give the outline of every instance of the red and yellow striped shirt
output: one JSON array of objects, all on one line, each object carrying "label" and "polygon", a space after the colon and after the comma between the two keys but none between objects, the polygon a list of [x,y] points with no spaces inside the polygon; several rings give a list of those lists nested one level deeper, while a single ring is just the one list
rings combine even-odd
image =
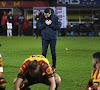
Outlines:
[{"label": "red and yellow striped shirt", "polygon": [[49,62],[44,56],[40,55],[33,55],[31,56],[25,60],[20,68],[18,75],[18,77],[24,78],[25,77],[27,73],[29,73],[28,69],[28,65],[30,61],[32,61],[37,60],[40,68],[39,71],[39,73],[35,75],[30,75],[33,77],[38,77],[43,75],[43,72],[48,76],[53,74],[52,68],[50,66]]},{"label": "red and yellow striped shirt", "polygon": [[90,81],[93,85],[93,90],[98,88],[96,87],[100,85],[100,70],[98,69],[94,69],[91,74]]},{"label": "red and yellow striped shirt", "polygon": [[2,57],[0,53],[0,55],[0,72],[3,72],[3,68]]}]

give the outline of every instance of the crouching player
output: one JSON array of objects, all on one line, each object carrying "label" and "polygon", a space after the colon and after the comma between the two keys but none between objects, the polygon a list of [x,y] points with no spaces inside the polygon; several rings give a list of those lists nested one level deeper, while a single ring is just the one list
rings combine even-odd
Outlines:
[{"label": "crouching player", "polygon": [[44,56],[40,55],[34,55],[30,56],[30,57],[26,59],[20,68],[18,75],[14,80],[14,86],[15,90],[31,90],[29,87],[29,86],[34,84],[41,83],[48,85],[49,85],[49,90],[57,90],[57,88],[60,84],[61,80],[59,75],[55,73],[53,73],[51,66],[50,67],[49,62]]},{"label": "crouching player", "polygon": [[[87,90],[100,90],[100,52],[97,52],[93,54],[93,64],[95,69],[92,71],[90,79],[88,83],[88,85]],[[90,87],[89,88],[89,86],[90,86]]]},{"label": "crouching player", "polygon": [[0,90],[5,90],[6,85],[6,81],[3,77],[2,79],[3,74],[3,70],[2,57],[0,53]]}]

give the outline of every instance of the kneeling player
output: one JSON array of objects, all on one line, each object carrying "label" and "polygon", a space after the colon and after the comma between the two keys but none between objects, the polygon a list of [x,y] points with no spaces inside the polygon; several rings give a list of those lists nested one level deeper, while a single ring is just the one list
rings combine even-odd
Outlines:
[{"label": "kneeling player", "polygon": [[14,84],[15,90],[20,90],[18,89],[23,90],[32,90],[28,87],[31,85],[38,83],[42,83],[48,85],[49,85],[49,90],[57,90],[57,88],[60,84],[61,80],[58,74],[54,73],[53,73],[52,69],[49,64],[49,62],[44,56],[40,55],[33,55],[26,59],[20,68],[18,75],[14,80]]},{"label": "kneeling player", "polygon": [[2,79],[3,71],[3,67],[1,53],[0,55],[0,90],[5,90],[6,85],[6,81],[3,77]]},{"label": "kneeling player", "polygon": [[[95,69],[92,71],[91,76],[89,81],[87,90],[100,90],[100,52],[97,52],[93,54],[93,64]],[[89,88],[89,86],[90,86],[90,87]]]}]

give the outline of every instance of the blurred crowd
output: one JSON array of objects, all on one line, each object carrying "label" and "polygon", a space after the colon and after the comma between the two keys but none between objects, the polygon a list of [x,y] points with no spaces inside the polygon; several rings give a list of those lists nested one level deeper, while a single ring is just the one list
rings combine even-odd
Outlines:
[{"label": "blurred crowd", "polygon": [[[0,35],[7,36],[9,37],[14,35],[14,36],[35,35],[35,38],[39,38],[37,37],[41,35],[41,31],[39,30],[38,29],[37,25],[40,17],[41,17],[42,14],[40,10],[37,10],[37,15],[35,16],[36,24],[36,29],[33,30],[33,26],[29,24],[29,20],[25,17],[24,16],[22,11],[17,12],[16,15],[13,15],[11,10],[7,11],[9,12],[4,11],[4,13],[1,19],[1,23],[2,29],[0,31]],[[71,24],[73,25],[69,24],[65,27],[67,28],[63,28],[59,31],[59,35],[66,36],[66,35],[69,36],[67,35],[76,36],[100,36],[100,12],[97,12],[94,17],[93,19],[93,23],[90,23],[86,22],[88,23],[76,24]]]},{"label": "blurred crowd", "polygon": [[0,34],[6,36],[10,36],[15,35],[20,36],[24,36],[24,33],[27,32],[28,28],[28,24],[27,26],[28,22],[27,18],[23,16],[23,12],[21,11],[17,12],[15,16],[13,15],[11,10],[7,11],[9,12],[4,11],[4,13],[1,19],[1,23],[2,29],[0,30]]},{"label": "blurred crowd", "polygon": [[66,28],[66,30],[65,28],[62,32],[63,35],[67,35],[78,36],[84,36],[82,35],[87,36],[100,36],[100,12],[97,12],[94,17],[93,20],[93,22],[91,23],[87,23],[89,22],[79,24],[73,25],[68,24]]},{"label": "blurred crowd", "polygon": [[65,35],[80,36],[85,35],[87,36],[91,33],[96,33],[94,28],[94,24],[90,23],[89,24],[87,24],[89,23],[85,24],[71,25],[67,25],[67,29],[66,27],[65,31],[63,32],[62,32],[64,36],[64,33],[65,32]]}]

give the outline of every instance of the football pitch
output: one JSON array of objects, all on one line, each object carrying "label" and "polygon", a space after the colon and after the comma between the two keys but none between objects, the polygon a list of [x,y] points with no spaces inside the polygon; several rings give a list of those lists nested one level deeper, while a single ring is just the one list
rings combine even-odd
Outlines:
[{"label": "football pitch", "polygon": [[[96,52],[100,51],[100,37],[59,37],[59,39],[57,41],[56,49],[57,59],[57,63],[56,74],[57,72],[60,76],[62,80],[62,81],[58,89],[59,90],[85,90],[85,86],[87,85],[91,72],[93,69],[92,58],[92,54]],[[2,46],[0,49],[0,53],[2,54],[4,70],[3,77],[6,79],[7,83],[6,90],[14,90],[13,80],[17,75],[20,67],[24,60],[30,56],[33,55],[41,54],[42,50],[42,46],[41,44],[42,42],[40,36],[38,39],[34,39],[34,37],[30,36],[18,37],[16,36],[12,37],[0,36],[0,44],[2,44]],[[37,84],[30,87],[33,90],[49,90],[49,87],[43,84]],[[51,66],[52,64],[52,59],[51,55],[50,48],[48,49],[47,58],[50,63]]]}]

